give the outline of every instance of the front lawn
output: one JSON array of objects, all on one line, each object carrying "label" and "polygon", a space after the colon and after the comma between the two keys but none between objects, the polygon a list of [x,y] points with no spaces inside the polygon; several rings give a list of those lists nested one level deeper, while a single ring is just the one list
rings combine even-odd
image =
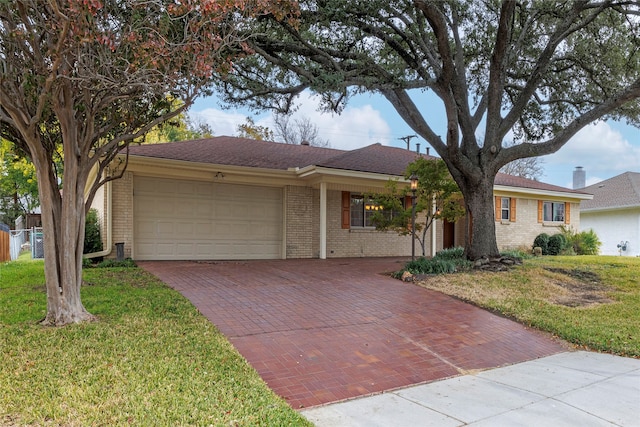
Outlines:
[{"label": "front lawn", "polygon": [[612,353],[624,356],[640,357],[640,258],[604,256],[546,256],[524,260],[524,265],[514,267],[506,272],[468,272],[428,277],[419,284],[457,297],[493,311],[499,312],[520,322],[551,333],[582,348]]},{"label": "front lawn", "polygon": [[274,394],[224,337],[185,298],[139,268],[105,268],[85,270],[85,284],[82,289],[83,301],[88,310],[99,318],[97,322],[58,328],[45,328],[37,324],[44,317],[46,302],[42,261],[16,261],[0,265],[0,347],[2,355],[0,366],[0,425],[63,425],[67,426],[110,425],[295,426],[311,425],[305,419]]}]

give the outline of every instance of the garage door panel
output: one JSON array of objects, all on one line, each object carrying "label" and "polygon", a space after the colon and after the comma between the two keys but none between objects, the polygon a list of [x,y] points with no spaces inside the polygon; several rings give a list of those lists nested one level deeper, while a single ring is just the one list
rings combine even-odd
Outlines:
[{"label": "garage door panel", "polygon": [[176,222],[175,225],[176,236],[175,236],[177,240],[182,240],[187,237],[191,238],[196,237],[197,233],[193,223],[183,222]]},{"label": "garage door panel", "polygon": [[176,214],[180,217],[187,217],[194,216],[199,213],[197,208],[198,206],[198,202],[199,201],[185,198],[181,200],[176,204],[175,209]]},{"label": "garage door panel", "polygon": [[138,237],[143,238],[147,238],[155,236],[155,225],[154,223],[144,222],[136,222],[135,225],[135,229],[136,227]]},{"label": "garage door panel", "polygon": [[175,243],[156,243],[155,246],[158,255],[161,256],[171,256],[173,257],[175,255],[174,250]]},{"label": "garage door panel", "polygon": [[176,223],[171,221],[161,220],[163,221],[157,221],[156,226],[157,231],[156,236],[159,238],[163,238],[172,239],[178,236],[175,232]]},{"label": "garage door panel", "polygon": [[135,258],[140,259],[260,259],[280,258],[282,243],[282,189],[275,188],[190,181],[180,181],[142,177],[134,177],[134,218]]},{"label": "garage door panel", "polygon": [[210,259],[212,253],[215,253],[215,245],[212,243],[198,243],[196,244],[195,245],[195,252],[197,259]]},{"label": "garage door panel", "polygon": [[192,196],[197,195],[197,183],[193,182],[185,181],[179,181],[177,185],[177,188],[178,194],[186,195],[190,195]]},{"label": "garage door panel", "polygon": [[178,242],[175,246],[175,254],[178,256],[191,256],[191,254],[193,254],[195,245],[192,243],[182,242]]}]

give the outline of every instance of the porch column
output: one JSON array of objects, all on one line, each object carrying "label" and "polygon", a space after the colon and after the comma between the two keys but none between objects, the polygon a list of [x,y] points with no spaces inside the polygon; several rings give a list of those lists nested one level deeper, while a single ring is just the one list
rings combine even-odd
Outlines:
[{"label": "porch column", "polygon": [[[433,258],[436,254],[437,234],[437,221],[433,220],[432,224],[431,249],[431,255]],[[436,214],[437,210],[437,206],[435,197],[434,195],[433,202],[432,211],[434,215]]]},{"label": "porch column", "polygon": [[319,220],[320,224],[319,235],[319,246],[320,251],[319,256],[320,259],[326,259],[327,251],[327,247],[326,243],[327,237],[327,184],[324,182],[320,182],[320,213]]}]

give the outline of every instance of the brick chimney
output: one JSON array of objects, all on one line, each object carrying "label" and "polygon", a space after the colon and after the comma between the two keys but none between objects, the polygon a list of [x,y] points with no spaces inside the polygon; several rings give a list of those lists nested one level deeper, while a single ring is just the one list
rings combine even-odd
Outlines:
[{"label": "brick chimney", "polygon": [[586,185],[586,172],[583,168],[582,166],[576,166],[576,168],[573,172],[573,189],[580,189],[585,187]]}]

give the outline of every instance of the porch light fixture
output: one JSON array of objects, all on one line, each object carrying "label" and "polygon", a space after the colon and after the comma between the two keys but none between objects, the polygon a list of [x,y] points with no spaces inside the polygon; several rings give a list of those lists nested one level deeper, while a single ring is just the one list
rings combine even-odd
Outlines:
[{"label": "porch light fixture", "polygon": [[369,211],[373,211],[384,210],[384,207],[380,205],[365,204],[365,210]]},{"label": "porch light fixture", "polygon": [[415,193],[418,187],[418,179],[417,175],[413,174],[410,177],[410,188],[413,194],[415,195]]},{"label": "porch light fixture", "polygon": [[414,173],[410,177],[410,187],[412,195],[411,197],[412,203],[412,221],[411,225],[412,233],[412,261],[415,260],[415,222],[416,200],[416,194],[418,187],[418,178]]}]

